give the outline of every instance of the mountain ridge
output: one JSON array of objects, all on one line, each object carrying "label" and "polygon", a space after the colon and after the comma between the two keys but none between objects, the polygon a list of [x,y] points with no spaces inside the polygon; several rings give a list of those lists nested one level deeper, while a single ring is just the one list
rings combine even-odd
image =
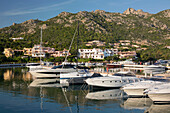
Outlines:
[{"label": "mountain ridge", "polygon": [[[170,33],[170,27],[169,29],[170,24],[169,19],[170,21],[170,9],[165,10],[159,12],[155,14],[151,14],[140,9],[136,10],[132,8],[129,8],[122,13],[115,13],[107,12],[103,10],[97,10],[89,12],[87,11],[81,11],[77,13],[63,12],[62,12],[55,17],[51,18],[46,21],[43,21],[36,19],[35,20],[31,19],[19,24],[14,23],[14,24],[8,27],[2,28],[0,30],[0,38],[20,37],[26,37],[28,41],[29,39],[36,40],[39,35],[39,30],[41,27],[45,30],[46,37],[45,41],[49,41],[46,39],[50,39],[54,41],[59,40],[56,38],[67,38],[66,35],[71,35],[69,32],[73,30],[69,30],[75,28],[77,20],[81,21],[82,31],[83,35],[88,35],[83,37],[87,39],[81,40],[84,41],[92,40],[97,38],[101,40],[109,42],[113,42],[120,39],[127,39],[139,41],[140,40],[147,40],[148,43],[161,44],[169,45]],[[58,30],[64,31],[64,28],[68,30],[64,37],[61,35],[63,37],[59,37],[55,34],[48,35],[48,31],[51,32],[56,32],[51,29],[55,29],[56,31],[57,32],[62,33]],[[104,38],[104,37],[108,37],[109,38]]]}]

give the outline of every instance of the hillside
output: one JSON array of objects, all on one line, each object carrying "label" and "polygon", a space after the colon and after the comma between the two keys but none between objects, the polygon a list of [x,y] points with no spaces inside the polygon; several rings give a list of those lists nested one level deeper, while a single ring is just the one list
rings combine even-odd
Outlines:
[{"label": "hillside", "polygon": [[[132,8],[128,8],[127,10],[122,13],[114,13],[108,12],[101,10],[91,11],[93,12],[82,11],[75,13],[63,12],[58,15],[57,16],[46,21],[34,20],[29,20],[22,23],[14,23],[11,26],[0,29],[0,33],[1,45],[5,44],[3,47],[21,48],[27,46],[25,47],[30,47],[34,44],[38,44],[40,36],[40,28],[43,27],[43,39],[44,45],[56,48],[56,50],[61,50],[64,48],[68,48],[76,28],[78,19],[80,22],[80,48],[86,48],[85,43],[88,41],[98,39],[96,40],[105,41],[107,45],[107,43],[113,43],[119,40],[126,39],[130,40],[134,43],[151,46],[166,46],[170,45],[170,9],[165,10],[160,12],[156,14],[151,14],[147,12],[143,12],[142,10],[136,10]],[[10,37],[24,37],[24,41],[17,44],[6,43]]]}]

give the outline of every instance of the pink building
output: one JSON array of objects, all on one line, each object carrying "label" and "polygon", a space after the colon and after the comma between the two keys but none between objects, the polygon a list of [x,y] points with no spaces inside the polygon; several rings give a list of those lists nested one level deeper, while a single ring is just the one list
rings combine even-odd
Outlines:
[{"label": "pink building", "polygon": [[68,53],[68,56],[72,54],[67,52],[69,51],[65,49],[62,51],[56,51],[52,54],[51,55],[51,56],[58,57],[65,57]]}]

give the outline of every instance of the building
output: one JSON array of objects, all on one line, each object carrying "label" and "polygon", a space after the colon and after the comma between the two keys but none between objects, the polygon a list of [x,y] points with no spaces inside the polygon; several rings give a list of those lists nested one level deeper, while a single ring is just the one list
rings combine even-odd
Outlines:
[{"label": "building", "polygon": [[90,46],[94,45],[99,46],[105,46],[105,42],[103,42],[98,40],[94,40],[92,41],[88,41],[90,42],[86,43],[86,46]]},{"label": "building", "polygon": [[46,47],[42,47],[42,51],[46,53],[52,54],[55,53],[55,49],[54,48]]},{"label": "building", "polygon": [[23,40],[25,38],[21,37],[17,37],[19,38],[10,38],[14,41],[19,40]]},{"label": "building", "polygon": [[140,48],[140,46],[138,45],[132,45],[132,47]]},{"label": "building", "polygon": [[32,49],[32,57],[45,57],[45,52],[43,51],[43,47],[40,45],[34,45],[34,47]]},{"label": "building", "polygon": [[55,49],[53,48],[47,47],[43,47],[39,45],[34,45],[34,47],[32,49],[32,57],[45,57],[45,53],[46,55],[47,53],[51,55],[51,54],[55,53]]},{"label": "building", "polygon": [[128,40],[121,40],[119,41],[121,45],[126,45],[124,46],[130,45],[130,41]]},{"label": "building", "polygon": [[32,48],[25,48],[23,49],[24,55],[28,56],[32,56]]},{"label": "building", "polygon": [[96,48],[92,48],[94,49],[79,49],[79,57],[82,58],[87,58],[100,59],[104,59],[105,57],[112,56],[115,54],[117,55],[118,54],[118,50],[116,49],[111,48],[113,49],[106,49],[104,50]]},{"label": "building", "polygon": [[112,48],[110,49],[105,49],[104,52],[104,57],[113,56],[114,55],[118,55],[118,49],[114,49]]},{"label": "building", "polygon": [[68,53],[68,56],[72,54],[67,52],[69,52],[69,51],[65,49],[62,51],[55,51],[55,52],[51,54],[51,56],[58,57],[65,57]]},{"label": "building", "polygon": [[14,50],[13,50],[10,48],[5,48],[4,51],[5,56],[8,58],[8,57],[12,57],[14,54]]},{"label": "building", "polygon": [[170,46],[164,46],[169,49],[170,49]]},{"label": "building", "polygon": [[79,57],[82,58],[87,58],[100,59],[104,59],[104,53],[102,49],[98,49],[95,48],[91,49],[79,49],[78,53],[79,51]]},{"label": "building", "polygon": [[124,52],[118,52],[119,58],[123,58],[134,57],[137,55],[135,51],[126,51]]}]

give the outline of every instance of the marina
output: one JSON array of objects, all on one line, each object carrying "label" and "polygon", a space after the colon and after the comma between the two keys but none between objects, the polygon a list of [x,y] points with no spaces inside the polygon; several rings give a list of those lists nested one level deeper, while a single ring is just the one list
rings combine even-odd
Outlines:
[{"label": "marina", "polygon": [[[17,67],[11,68],[0,68],[1,77],[0,86],[0,99],[2,100],[0,103],[1,107],[1,111],[6,112],[21,113],[38,112],[36,113],[47,112],[51,113],[56,112],[66,113],[64,112],[73,113],[71,112],[78,113],[94,112],[98,113],[107,112],[105,113],[114,112],[123,112],[127,113],[134,112],[145,113],[143,112],[151,111],[151,113],[157,109],[162,110],[165,112],[169,112],[168,109],[162,109],[162,107],[169,108],[169,104],[158,105],[154,103],[149,97],[141,97],[131,98],[120,88],[109,88],[93,87],[89,86],[85,83],[77,85],[63,84],[60,83],[60,79],[56,78],[44,79],[33,79],[33,76],[29,72],[29,68]],[[107,73],[107,69],[104,67],[97,67],[90,70],[98,70],[98,72],[103,70]],[[111,70],[117,72],[121,71],[126,70],[126,68],[121,68],[117,69],[117,68]],[[135,72],[134,70],[135,74],[139,74],[140,70]],[[26,109],[29,107],[30,109]],[[8,107],[8,109],[5,108]],[[143,75],[144,77],[144,72]]]},{"label": "marina", "polygon": [[1,1],[0,14],[0,77],[0,113],[91,113],[170,113],[170,27],[170,7],[169,9],[170,0],[161,1],[147,0],[106,0],[102,1],[92,0],[45,0],[41,1],[29,0],[25,1],[21,0]]}]

